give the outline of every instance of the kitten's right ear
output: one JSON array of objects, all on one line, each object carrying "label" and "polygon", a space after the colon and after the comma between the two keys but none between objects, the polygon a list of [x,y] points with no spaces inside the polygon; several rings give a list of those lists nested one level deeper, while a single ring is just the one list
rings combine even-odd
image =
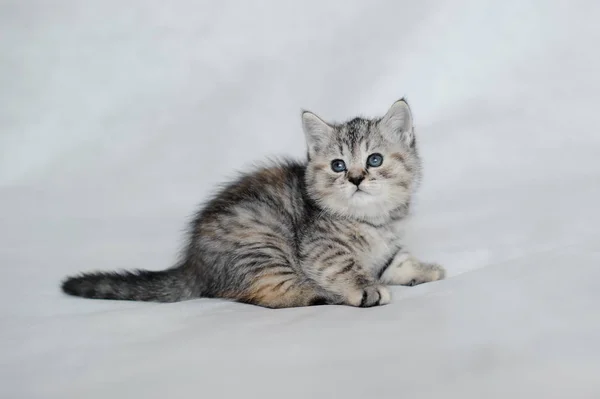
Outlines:
[{"label": "kitten's right ear", "polygon": [[302,124],[306,139],[306,144],[307,142],[309,156],[313,155],[325,146],[328,139],[333,134],[333,128],[315,114],[309,111],[302,111]]}]

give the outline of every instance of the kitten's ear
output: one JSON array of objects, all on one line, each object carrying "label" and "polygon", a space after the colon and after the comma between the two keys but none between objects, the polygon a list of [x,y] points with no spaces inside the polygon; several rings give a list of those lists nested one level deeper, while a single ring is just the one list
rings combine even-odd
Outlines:
[{"label": "kitten's ear", "polygon": [[306,139],[309,155],[311,156],[323,148],[327,140],[333,134],[333,128],[315,114],[309,111],[302,111],[302,124]]},{"label": "kitten's ear", "polygon": [[413,120],[410,108],[406,100],[404,98],[395,102],[390,108],[384,117],[380,120],[380,126],[384,135],[393,142],[399,142],[402,140],[406,145],[411,146],[414,144]]}]

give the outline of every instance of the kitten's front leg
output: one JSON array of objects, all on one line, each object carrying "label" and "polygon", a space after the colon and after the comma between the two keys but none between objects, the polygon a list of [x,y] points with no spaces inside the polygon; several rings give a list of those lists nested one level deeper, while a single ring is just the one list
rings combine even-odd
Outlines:
[{"label": "kitten's front leg", "polygon": [[411,286],[433,281],[444,279],[445,275],[445,269],[439,264],[422,262],[417,259],[408,253],[399,251],[386,269],[382,270],[379,279],[381,283],[392,285],[407,285]]},{"label": "kitten's front leg", "polygon": [[333,302],[359,307],[368,307],[388,304],[391,300],[391,295],[388,288],[374,279],[357,261],[351,253],[330,248],[316,252],[315,256],[311,258],[305,267],[305,270],[312,280],[334,296]]}]

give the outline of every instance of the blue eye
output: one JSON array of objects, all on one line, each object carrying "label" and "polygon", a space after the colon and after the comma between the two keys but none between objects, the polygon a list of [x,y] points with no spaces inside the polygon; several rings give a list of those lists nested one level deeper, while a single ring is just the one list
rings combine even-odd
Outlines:
[{"label": "blue eye", "polygon": [[339,159],[338,159],[331,161],[331,168],[334,172],[338,173],[342,172],[346,170],[346,166],[344,161]]},{"label": "blue eye", "polygon": [[374,153],[369,156],[367,160],[367,165],[371,167],[380,167],[383,162],[383,157],[382,155],[378,153]]}]

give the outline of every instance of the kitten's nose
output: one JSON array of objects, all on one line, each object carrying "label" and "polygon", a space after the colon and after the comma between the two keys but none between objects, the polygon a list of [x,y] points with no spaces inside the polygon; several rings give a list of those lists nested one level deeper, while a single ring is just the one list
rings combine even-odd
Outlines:
[{"label": "kitten's nose", "polygon": [[349,175],[348,178],[349,181],[358,187],[363,180],[365,179],[364,175],[360,174],[358,175]]}]

